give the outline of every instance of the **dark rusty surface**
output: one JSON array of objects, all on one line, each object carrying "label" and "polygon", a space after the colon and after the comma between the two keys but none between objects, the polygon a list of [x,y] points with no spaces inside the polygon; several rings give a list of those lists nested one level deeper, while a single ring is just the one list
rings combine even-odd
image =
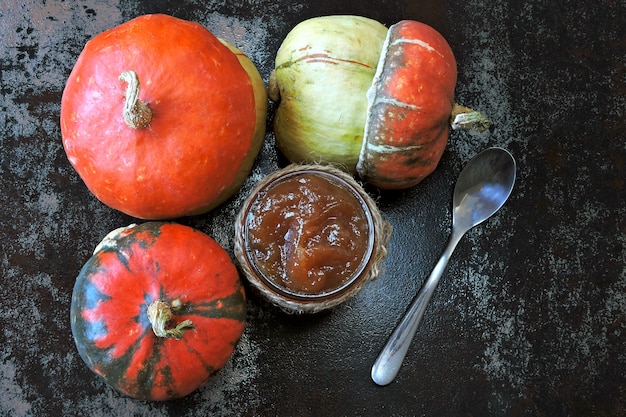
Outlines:
[{"label": "dark rusty surface", "polygon": [[[624,36],[626,9],[621,1],[390,1],[157,1],[6,1],[0,7],[1,60],[0,145],[1,222],[0,227],[0,415],[5,416],[388,416],[626,416],[626,160],[626,44]],[[437,28],[448,40],[458,60],[457,101],[486,113],[497,126],[488,136],[454,131],[439,168],[421,184],[407,191],[383,193],[370,189],[394,230],[384,274],[335,311],[315,317],[288,317],[250,296],[247,329],[229,364],[205,386],[183,400],[167,403],[144,403],[121,396],[88,370],[76,352],[69,328],[69,303],[75,275],[106,232],[134,221],[102,205],[91,196],[68,163],[61,144],[59,124],[60,99],[64,83],[85,42],[94,35],[142,13],[163,12],[201,23],[248,54],[267,81],[279,43],[297,22],[321,14],[360,14],[390,25],[401,19],[421,20]],[[463,164],[477,152],[494,144],[511,150],[518,162],[518,183],[510,200],[494,218],[468,233],[455,252],[399,376],[389,387],[376,387],[369,377],[370,367],[386,339],[442,252],[450,229],[452,187]],[[233,221],[243,199],[258,180],[281,165],[271,132],[247,183],[235,198],[211,214],[178,220],[210,234],[232,253]]]}]

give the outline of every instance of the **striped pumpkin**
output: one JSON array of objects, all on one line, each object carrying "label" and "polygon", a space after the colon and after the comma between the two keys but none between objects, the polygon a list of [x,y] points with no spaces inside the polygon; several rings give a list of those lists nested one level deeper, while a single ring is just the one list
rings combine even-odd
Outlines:
[{"label": "striped pumpkin", "polygon": [[173,223],[150,222],[116,230],[108,235],[81,270],[75,283],[70,308],[72,333],[79,353],[90,369],[123,394],[143,400],[168,400],[185,396],[195,390],[228,362],[244,329],[246,314],[246,302],[244,290],[235,267],[226,251],[210,237],[189,227]]}]

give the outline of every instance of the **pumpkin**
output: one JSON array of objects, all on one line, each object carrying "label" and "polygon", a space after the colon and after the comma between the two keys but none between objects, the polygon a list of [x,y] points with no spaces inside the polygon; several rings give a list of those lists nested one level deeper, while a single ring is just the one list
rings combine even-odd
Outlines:
[{"label": "pumpkin", "polygon": [[64,149],[71,164],[94,195],[105,204],[134,217],[145,219],[166,219],[203,213],[211,209],[237,191],[248,173],[264,135],[265,110],[259,103],[266,99],[264,85],[250,79],[256,71],[248,65],[246,71],[237,55],[203,26],[169,16],[157,14],[141,16],[95,36],[84,47],[68,78],[61,101],[61,127]]},{"label": "pumpkin", "polygon": [[291,162],[322,163],[332,164],[358,175],[364,180],[382,189],[403,189],[417,184],[435,169],[447,144],[450,124],[457,128],[470,128],[481,131],[488,129],[491,123],[481,114],[454,102],[457,67],[451,48],[441,34],[424,23],[407,20],[401,21],[387,29],[375,20],[357,16],[324,16],[302,21],[286,36],[277,53],[275,68],[270,79],[270,98],[280,102],[276,114],[274,127],[278,148]]},{"label": "pumpkin", "polygon": [[143,400],[168,400],[182,397],[192,392],[225,365],[231,356],[244,329],[246,316],[246,297],[237,270],[226,251],[208,235],[189,227],[174,223],[148,222],[114,230],[102,241],[79,273],[73,290],[70,309],[72,334],[79,354],[90,369],[123,394]]}]

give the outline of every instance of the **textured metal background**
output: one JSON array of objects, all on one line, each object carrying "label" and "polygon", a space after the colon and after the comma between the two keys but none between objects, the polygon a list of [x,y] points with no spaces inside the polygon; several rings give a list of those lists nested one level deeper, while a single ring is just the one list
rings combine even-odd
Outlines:
[{"label": "textured metal background", "polygon": [[[20,1],[0,0],[1,99],[0,104],[0,416],[418,416],[626,416],[626,210],[625,206],[626,8],[623,1],[422,1],[418,0],[346,1],[150,1]],[[98,33],[143,13],[163,12],[200,23],[249,54],[267,82],[280,41],[298,21],[322,14],[356,14],[375,18],[388,26],[404,18],[430,23],[447,38],[458,60],[457,100],[484,112],[494,121],[497,130],[487,136],[454,131],[439,168],[426,181],[407,191],[382,193],[369,188],[394,230],[384,275],[364,288],[354,299],[330,313],[313,317],[288,317],[250,295],[247,329],[231,361],[216,377],[188,398],[170,403],[144,403],[121,396],[88,370],[76,352],[69,329],[69,304],[74,278],[94,247],[108,231],[135,221],[102,205],[91,196],[68,163],[61,144],[59,122],[60,98],[66,79],[85,42]],[[451,223],[451,196],[455,178],[468,158],[493,144],[509,149],[518,161],[518,183],[510,200],[494,218],[468,233],[455,252],[397,380],[381,389],[368,378],[372,362],[445,246]],[[208,233],[232,253],[233,221],[242,201],[257,180],[285,164],[276,153],[271,129],[252,174],[239,195],[211,214],[178,220]]]}]

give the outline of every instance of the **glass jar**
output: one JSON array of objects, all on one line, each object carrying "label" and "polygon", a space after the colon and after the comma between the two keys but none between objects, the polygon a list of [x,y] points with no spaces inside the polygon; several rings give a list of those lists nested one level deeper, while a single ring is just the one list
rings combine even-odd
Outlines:
[{"label": "glass jar", "polygon": [[247,281],[266,299],[288,313],[314,313],[334,307],[352,297],[369,281],[379,276],[379,266],[387,252],[386,246],[391,234],[391,226],[383,220],[374,201],[350,175],[333,167],[317,165],[291,165],[264,178],[254,189],[243,204],[235,225],[235,255]]}]

